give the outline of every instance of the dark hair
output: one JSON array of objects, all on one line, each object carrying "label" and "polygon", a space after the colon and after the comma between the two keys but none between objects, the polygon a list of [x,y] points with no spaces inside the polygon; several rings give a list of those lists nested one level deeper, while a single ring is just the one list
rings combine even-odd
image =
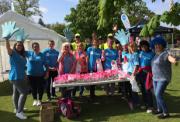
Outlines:
[{"label": "dark hair", "polygon": [[[25,57],[25,50],[23,42],[16,42],[13,47],[14,52],[15,51],[20,55],[24,57]],[[22,49],[23,50],[19,51],[16,49],[16,45],[19,43],[23,44],[22,45]]]},{"label": "dark hair", "polygon": [[144,45],[148,47],[149,49],[150,45],[149,42],[145,40],[142,40],[140,43],[140,47],[144,46]]},{"label": "dark hair", "polygon": [[39,47],[39,43],[37,42],[33,42],[32,45],[32,49],[34,45],[38,45]]},{"label": "dark hair", "polygon": [[54,40],[50,40],[47,42],[51,43],[54,43]]}]

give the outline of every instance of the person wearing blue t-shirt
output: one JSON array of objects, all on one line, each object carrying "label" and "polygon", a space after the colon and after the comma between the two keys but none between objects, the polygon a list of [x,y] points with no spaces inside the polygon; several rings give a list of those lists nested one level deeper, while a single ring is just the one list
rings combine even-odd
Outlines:
[{"label": "person wearing blue t-shirt", "polygon": [[142,96],[144,104],[144,107],[147,108],[147,113],[151,113],[153,108],[153,99],[152,90],[152,86],[149,88],[148,89],[146,85],[147,83],[145,82],[152,82],[150,81],[146,81],[148,80],[147,77],[148,75],[152,74],[151,67],[151,62],[155,54],[150,50],[150,46],[148,41],[144,40],[143,39],[140,43],[140,46],[141,50],[139,56],[140,61],[139,70],[137,75],[137,79],[140,83],[141,84],[141,88]]},{"label": "person wearing blue t-shirt", "polygon": [[[93,40],[92,42],[93,46],[88,48],[87,50],[88,62],[88,68],[89,72],[97,72],[96,60],[101,59],[101,56],[102,52],[100,48],[99,50],[99,47],[98,40]],[[90,97],[93,98],[95,97],[95,85],[91,85],[93,86],[90,86]]]},{"label": "person wearing blue t-shirt", "polygon": [[47,65],[48,63],[49,69],[49,77],[47,81],[47,85],[46,89],[47,95],[49,101],[50,101],[52,96],[52,98],[56,98],[57,97],[55,93],[55,89],[54,87],[50,88],[51,84],[54,80],[54,79],[58,74],[57,67],[58,69],[58,64],[57,60],[58,60],[59,53],[58,51],[54,49],[55,43],[53,40],[49,40],[49,43],[48,41],[49,48],[44,49],[42,52],[45,56],[46,60]]},{"label": "person wearing blue t-shirt", "polygon": [[[101,59],[104,61],[103,66],[104,70],[110,69],[112,68],[111,64],[113,60],[117,61],[118,57],[118,51],[115,49],[113,49],[113,41],[114,43],[113,38],[108,37],[107,41],[108,47],[108,48],[104,50],[102,56],[103,54],[104,59]],[[115,87],[115,83],[110,83],[112,84],[107,84],[105,87],[107,95],[113,95],[114,93]],[[109,86],[110,85],[112,86]]]},{"label": "person wearing blue t-shirt", "polygon": [[39,43],[35,42],[32,45],[32,47],[33,51],[28,51],[26,52],[27,62],[27,71],[28,79],[30,83],[32,91],[32,95],[34,100],[33,102],[33,106],[37,106],[41,105],[41,101],[43,96],[45,80],[46,79],[48,78],[48,67],[46,63],[44,54],[40,52],[40,50]]},{"label": "person wearing blue t-shirt", "polygon": [[15,108],[16,116],[21,119],[25,119],[28,118],[24,115],[23,110],[27,96],[28,92],[28,84],[26,80],[25,79],[26,73],[25,75],[26,65],[25,51],[24,46],[22,42],[18,42],[14,44],[14,48],[12,50],[9,43],[9,41],[6,41],[6,45],[7,51],[9,55],[10,59],[10,66],[11,68],[9,72],[9,80],[13,85],[13,103]]},{"label": "person wearing blue t-shirt", "polygon": [[[23,109],[25,104],[29,88],[28,85],[27,81],[25,80],[26,74],[25,75],[26,66],[25,49],[23,43],[24,40],[25,42],[26,37],[23,29],[20,29],[16,27],[16,24],[17,23],[9,21],[11,22],[7,22],[2,25],[2,39],[3,37],[6,41],[6,46],[7,52],[9,56],[10,67],[9,76],[9,80],[10,82],[13,86],[13,94],[12,98],[13,98],[14,109],[14,113],[15,113],[17,118],[22,119],[27,119],[27,116],[23,113]],[[12,49],[9,42],[10,38],[14,35],[15,35],[16,41],[13,47]]]},{"label": "person wearing blue t-shirt", "polygon": [[[128,49],[129,53],[125,56],[127,56],[128,64],[127,70],[128,74],[129,74],[133,77],[135,77],[138,71],[139,63],[139,54],[135,51],[137,51],[137,47],[135,43],[133,42],[129,44],[128,47]],[[132,98],[132,104],[131,108],[132,107],[131,109],[133,109],[133,107],[139,105],[139,97],[137,92],[133,92],[132,89],[128,89],[130,90],[130,101]],[[130,85],[129,88],[131,88],[131,85],[129,84]]]}]

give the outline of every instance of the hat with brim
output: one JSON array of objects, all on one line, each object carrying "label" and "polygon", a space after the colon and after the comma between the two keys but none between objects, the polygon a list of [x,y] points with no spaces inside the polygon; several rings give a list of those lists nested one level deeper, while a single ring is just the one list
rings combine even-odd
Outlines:
[{"label": "hat with brim", "polygon": [[75,37],[80,37],[80,35],[81,34],[77,33],[76,32]]},{"label": "hat with brim", "polygon": [[113,34],[111,33],[109,33],[108,36],[108,38],[113,38]]}]

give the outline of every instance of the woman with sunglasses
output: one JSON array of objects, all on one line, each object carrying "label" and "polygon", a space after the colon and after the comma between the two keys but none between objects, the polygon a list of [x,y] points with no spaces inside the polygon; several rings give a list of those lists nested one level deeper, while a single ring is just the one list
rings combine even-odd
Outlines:
[{"label": "woman with sunglasses", "polygon": [[34,106],[40,106],[41,104],[42,99],[44,90],[45,79],[49,78],[48,77],[48,67],[45,60],[45,55],[42,53],[40,51],[39,43],[35,42],[33,44],[32,42],[32,47],[33,51],[27,51],[26,55],[27,59],[27,70],[28,80],[29,80],[32,92],[33,100],[34,98],[33,105]]}]

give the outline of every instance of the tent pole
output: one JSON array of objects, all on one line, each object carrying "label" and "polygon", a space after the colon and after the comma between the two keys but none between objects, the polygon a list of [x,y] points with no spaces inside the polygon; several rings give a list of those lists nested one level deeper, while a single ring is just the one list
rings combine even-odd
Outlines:
[{"label": "tent pole", "polygon": [[174,48],[174,34],[172,32],[172,44],[171,48]]},{"label": "tent pole", "polygon": [[[0,72],[2,76],[2,81],[4,81],[3,66],[2,63],[2,53],[1,55],[2,49],[1,48],[1,44],[0,45],[0,65],[1,71]],[[4,44],[1,42],[1,41],[0,42],[0,43]]]}]

